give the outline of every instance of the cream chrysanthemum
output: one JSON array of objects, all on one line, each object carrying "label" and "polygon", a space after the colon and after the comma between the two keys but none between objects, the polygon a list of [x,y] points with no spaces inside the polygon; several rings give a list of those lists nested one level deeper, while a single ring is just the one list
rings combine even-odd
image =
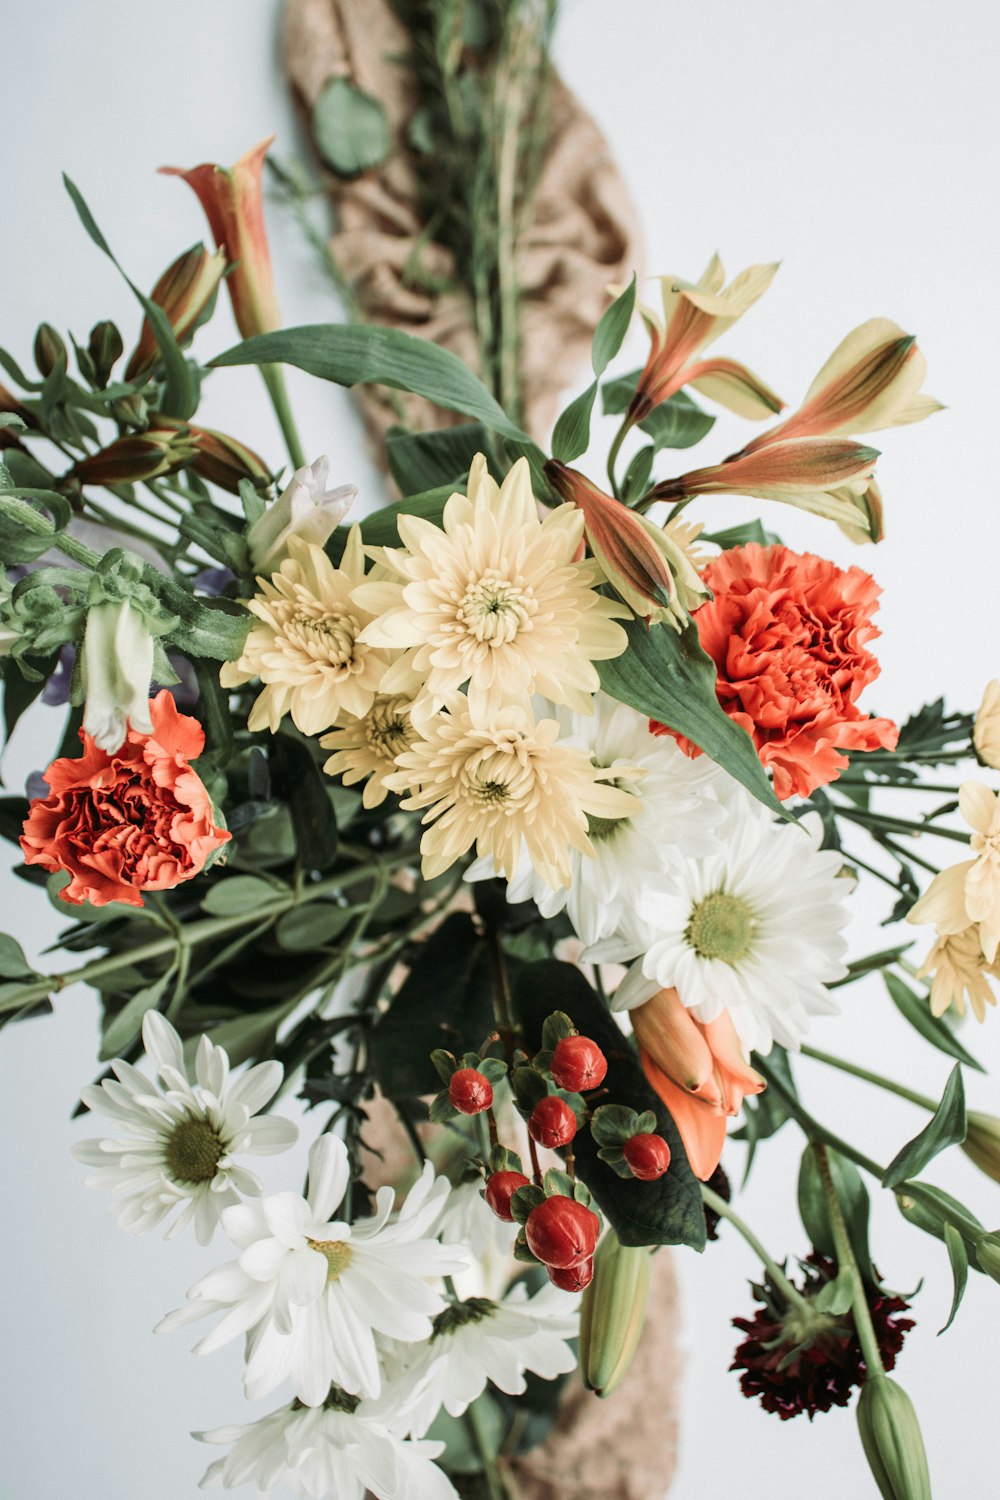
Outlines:
[{"label": "cream chrysanthemum", "polygon": [[446,695],[447,712],[422,714],[413,721],[421,737],[397,758],[398,772],[385,781],[391,790],[412,793],[402,804],[407,809],[428,808],[423,821],[429,825],[421,840],[423,877],[435,879],[474,845],[479,856],[492,856],[497,872],[512,879],[523,843],[536,873],[552,888],[568,885],[572,878],[571,849],[590,855],[595,851],[587,833],[588,817],[610,819],[631,815],[639,806],[632,795],[604,782],[614,773],[594,766],[585,751],[558,743],[560,726],[553,718],[534,723],[528,710],[512,703],[489,712],[457,693]]},{"label": "cream chrysanthemum", "polygon": [[931,1011],[937,1017],[953,1006],[958,1015],[964,1015],[967,997],[978,1022],[984,1021],[988,1006],[996,1006],[997,998],[987,979],[987,975],[1000,979],[1000,963],[989,964],[984,957],[978,926],[971,925],[962,932],[939,937],[915,975],[918,979],[933,976],[931,984]]},{"label": "cream chrysanthemum", "polygon": [[405,695],[377,694],[367,714],[344,725],[321,738],[321,747],[336,751],[323,765],[328,776],[340,775],[346,786],[365,781],[362,797],[363,806],[367,809],[379,806],[388,794],[387,778],[397,770],[395,758],[412,744],[414,733],[410,720],[411,699]]},{"label": "cream chrysanthemum", "polygon": [[364,557],[359,528],[352,529],[340,567],[335,567],[321,547],[291,537],[288,557],[271,579],[257,578],[261,591],[247,605],[258,621],[249,633],[239,660],[223,664],[219,682],[228,689],[259,677],[264,686],[251,711],[247,727],[275,732],[286,713],[302,733],[312,736],[335,725],[344,714],[362,718],[370,708],[391,657],[359,638],[373,616],[351,598],[364,575]]},{"label": "cream chrysanthemum", "polygon": [[939,937],[958,935],[977,923],[982,952],[989,965],[995,961],[1000,943],[1000,795],[981,782],[967,780],[960,785],[959,806],[963,817],[972,830],[970,844],[973,857],[936,874],[925,893],[908,912],[907,921],[913,924],[933,923]]},{"label": "cream chrysanthemum", "polygon": [[519,459],[498,488],[480,454],[470,469],[468,495],[452,494],[444,509],[442,529],[417,516],[399,516],[398,527],[403,549],[379,549],[379,560],[402,581],[369,581],[354,590],[357,606],[379,617],[362,632],[361,641],[382,649],[403,649],[405,653],[386,675],[383,692],[401,691],[407,670],[418,671],[436,707],[465,683],[477,717],[492,715],[505,701],[526,701],[534,691],[585,714],[600,683],[593,662],[622,654],[628,638],[615,619],[628,617],[630,611],[595,592],[604,577],[595,561],[576,560],[583,533],[583,515],[574,505],[561,505],[540,519],[532,492],[527,461]]}]

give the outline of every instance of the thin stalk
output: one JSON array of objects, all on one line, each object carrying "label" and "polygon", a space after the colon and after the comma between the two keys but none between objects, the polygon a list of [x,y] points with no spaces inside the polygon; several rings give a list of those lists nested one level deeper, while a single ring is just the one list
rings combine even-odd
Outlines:
[{"label": "thin stalk", "polygon": [[622,422],[610,447],[607,464],[607,470],[610,488],[615,498],[621,498],[615,472],[618,457],[623,443],[630,429],[630,425],[626,417]]},{"label": "thin stalk", "polygon": [[881,1182],[885,1169],[818,1121],[806,1111],[797,1098],[786,1086],[780,1076],[770,1066],[767,1061],[754,1054],[754,1067],[767,1081],[769,1086],[782,1102],[790,1115],[810,1139],[828,1145],[851,1160]]},{"label": "thin stalk", "polygon": [[834,1185],[826,1146],[818,1141],[815,1145],[817,1162],[827,1202],[839,1270],[848,1270],[851,1282],[853,1316],[866,1367],[866,1379],[885,1378],[885,1372],[863,1280],[852,1246],[841,1206]]},{"label": "thin stalk", "polygon": [[929,835],[969,845],[969,836],[957,830],[941,828],[929,822],[918,823],[911,820],[868,811],[838,802],[836,806],[836,814],[873,830],[908,835]]},{"label": "thin stalk", "polygon": [[865,871],[885,884],[898,894],[898,882],[842,846],[840,851],[848,863]]},{"label": "thin stalk", "polygon": [[960,790],[959,786],[931,784],[916,782],[873,781],[867,778],[841,774],[836,780],[836,787],[849,786],[863,787],[868,789],[911,790],[957,794]]},{"label": "thin stalk", "polygon": [[291,408],[283,371],[279,366],[272,364],[265,364],[260,367],[274,411],[279,422],[293,470],[304,466],[305,458]]},{"label": "thin stalk", "polygon": [[875,1072],[841,1058],[803,1044],[800,1050],[802,1054],[826,1065],[852,1075],[894,1094],[933,1113],[937,1107],[934,1101],[924,1095]]},{"label": "thin stalk", "polygon": [[726,1219],[746,1241],[754,1251],[771,1280],[789,1301],[812,1318],[815,1312],[808,1301],[791,1282],[785,1273],[769,1254],[757,1237],[741,1217],[734,1211],[729,1203],[702,1182],[700,1186],[703,1203],[720,1217]]},{"label": "thin stalk", "polygon": [[464,1417],[483,1467],[483,1472],[490,1500],[507,1500],[506,1491],[499,1474],[495,1458],[491,1452],[487,1433],[483,1424],[482,1415],[474,1401],[466,1410]]}]

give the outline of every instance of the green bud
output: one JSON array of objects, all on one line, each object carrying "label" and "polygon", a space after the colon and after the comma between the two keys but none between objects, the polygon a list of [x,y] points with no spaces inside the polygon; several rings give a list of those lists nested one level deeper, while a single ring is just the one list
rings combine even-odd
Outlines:
[{"label": "green bud", "polygon": [[91,361],[94,383],[101,389],[105,388],[114,365],[124,352],[124,346],[120,333],[113,322],[106,320],[96,323],[91,331],[87,351]]},{"label": "green bud", "polygon": [[961,1148],[980,1170],[1000,1183],[1000,1118],[974,1111],[968,1111],[967,1116],[967,1134]]},{"label": "green bud", "polygon": [[932,1500],[929,1472],[919,1423],[911,1401],[901,1387],[888,1376],[883,1375],[867,1380],[861,1389],[857,1409],[858,1426],[869,1466],[884,1500]]},{"label": "green bud", "polygon": [[65,369],[68,355],[65,343],[57,331],[50,325],[43,323],[37,329],[34,344],[34,356],[36,364],[43,377],[47,377],[58,364]]},{"label": "green bud", "polygon": [[608,1228],[595,1253],[593,1279],[584,1292],[581,1310],[579,1365],[585,1385],[601,1397],[610,1396],[626,1374],[637,1349],[645,1320],[651,1273],[651,1255],[646,1247],[623,1246],[613,1231]]},{"label": "green bud", "polygon": [[1000,1282],[1000,1231],[985,1234],[975,1242],[974,1249],[975,1260],[981,1270],[995,1281]]}]

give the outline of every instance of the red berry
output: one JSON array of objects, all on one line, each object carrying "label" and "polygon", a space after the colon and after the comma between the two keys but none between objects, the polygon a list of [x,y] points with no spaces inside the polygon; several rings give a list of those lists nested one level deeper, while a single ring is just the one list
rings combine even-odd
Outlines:
[{"label": "red berry", "polygon": [[485,1191],[485,1201],[496,1216],[506,1222],[514,1222],[514,1217],[510,1205],[512,1196],[519,1188],[530,1185],[528,1177],[517,1171],[510,1170],[494,1173],[488,1180]]},{"label": "red berry", "polygon": [[528,1121],[528,1132],[536,1142],[547,1148],[554,1149],[568,1144],[576,1136],[577,1126],[575,1114],[567,1102],[559,1096],[550,1095],[543,1098],[536,1104]]},{"label": "red berry", "polygon": [[598,1088],[606,1076],[608,1064],[603,1052],[591,1039],[581,1035],[574,1035],[561,1038],[554,1049],[550,1070],[553,1080],[559,1088],[572,1092],[585,1092]]},{"label": "red berry", "polygon": [[592,1257],[573,1266],[563,1269],[552,1267],[548,1267],[548,1275],[551,1282],[561,1289],[570,1292],[582,1291],[592,1281],[594,1273],[594,1263]]},{"label": "red berry", "polygon": [[531,1211],[525,1225],[525,1235],[529,1249],[545,1265],[559,1269],[570,1268],[588,1260],[593,1254],[600,1230],[600,1221],[592,1211],[574,1199],[558,1195],[548,1198]]},{"label": "red berry", "polygon": [[665,1174],[669,1167],[671,1158],[670,1146],[661,1136],[651,1133],[640,1133],[634,1135],[625,1142],[622,1148],[624,1157],[634,1176],[640,1180],[647,1181],[657,1180]]},{"label": "red berry", "polygon": [[493,1099],[493,1091],[491,1083],[485,1075],[475,1068],[463,1068],[457,1070],[451,1077],[448,1090],[449,1101],[456,1110],[463,1114],[473,1115],[483,1112],[491,1106]]}]

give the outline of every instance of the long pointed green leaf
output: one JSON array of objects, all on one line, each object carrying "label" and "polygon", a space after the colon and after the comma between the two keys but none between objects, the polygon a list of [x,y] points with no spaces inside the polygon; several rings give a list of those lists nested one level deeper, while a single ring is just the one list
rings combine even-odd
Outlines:
[{"label": "long pointed green leaf", "polygon": [[966,1049],[943,1020],[933,1015],[927,999],[914,992],[900,977],[888,971],[883,971],[883,978],[889,993],[898,1010],[913,1028],[931,1044],[947,1055],[980,1072],[985,1072],[984,1068]]},{"label": "long pointed green leaf", "polygon": [[959,1231],[949,1223],[944,1223],[944,1238],[948,1253],[953,1276],[953,1297],[947,1321],[938,1332],[939,1336],[945,1332],[953,1322],[965,1293],[968,1279],[969,1258],[964,1239]]},{"label": "long pointed green leaf", "polygon": [[634,310],[636,294],[636,276],[634,272],[630,284],[606,310],[597,324],[592,345],[592,365],[595,376],[600,377],[611,361],[618,353],[626,335]]},{"label": "long pointed green leaf", "polygon": [[893,1188],[921,1172],[932,1159],[949,1146],[961,1143],[965,1138],[967,1127],[961,1068],[957,1063],[948,1080],[939,1106],[926,1126],[899,1151],[887,1168],[882,1179],[884,1188]]}]

